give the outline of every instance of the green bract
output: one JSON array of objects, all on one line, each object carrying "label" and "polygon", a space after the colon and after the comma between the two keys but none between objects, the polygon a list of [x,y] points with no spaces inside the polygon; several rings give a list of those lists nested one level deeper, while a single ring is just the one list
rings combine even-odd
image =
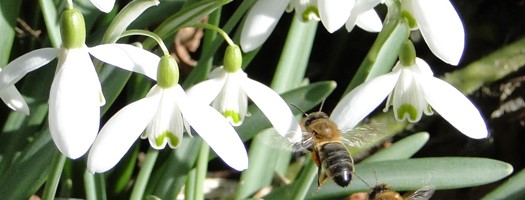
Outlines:
[{"label": "green bract", "polygon": [[229,45],[226,49],[224,57],[224,69],[228,72],[232,73],[235,72],[241,68],[242,64],[242,54],[240,49],[239,46],[235,45]]},{"label": "green bract", "polygon": [[76,9],[68,9],[63,12],[60,21],[60,29],[63,47],[68,49],[79,48],[84,46],[86,37],[85,22],[82,13]]},{"label": "green bract", "polygon": [[157,78],[157,83],[160,87],[165,88],[169,88],[177,84],[178,84],[179,77],[179,73],[178,66],[175,60],[172,56],[168,55],[164,55],[160,60],[158,67]]}]

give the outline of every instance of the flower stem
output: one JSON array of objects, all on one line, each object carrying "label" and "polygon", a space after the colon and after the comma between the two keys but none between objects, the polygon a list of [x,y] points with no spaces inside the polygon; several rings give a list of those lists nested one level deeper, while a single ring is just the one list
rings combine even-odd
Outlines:
[{"label": "flower stem", "polygon": [[199,200],[204,199],[204,183],[206,176],[208,167],[209,153],[210,150],[208,144],[204,142],[201,145],[199,152],[196,169],[194,193],[194,198],[195,200]]},{"label": "flower stem", "polygon": [[102,174],[93,174],[85,170],[84,177],[83,175],[86,194],[86,199],[93,200],[106,200],[106,193],[104,180],[104,175]]},{"label": "flower stem", "polygon": [[292,194],[293,195],[291,199],[295,200],[295,199],[299,200],[304,199],[307,193],[308,192],[312,182],[316,176],[315,177],[317,171],[317,167],[313,161],[312,159],[307,159],[307,160],[303,168],[303,169],[299,175],[297,180],[295,180],[296,184],[293,189]]},{"label": "flower stem", "polygon": [[46,184],[43,194],[42,199],[45,200],[51,200],[55,198],[56,191],[58,187],[58,185],[64,165],[66,158],[62,153],[58,152],[56,152],[54,157],[53,160],[51,168],[52,170],[49,175]]},{"label": "flower stem", "polygon": [[162,39],[159,36],[152,32],[143,30],[133,29],[134,30],[129,30],[122,33],[121,37],[129,36],[134,35],[140,35],[149,37],[153,39],[158,43],[164,54],[165,55],[170,55],[168,50]]},{"label": "flower stem", "polygon": [[233,41],[225,31],[220,28],[216,26],[211,24],[201,23],[196,23],[191,25],[193,27],[209,29],[215,31],[221,35],[230,46],[236,45],[235,44]]},{"label": "flower stem", "polygon": [[157,150],[150,148],[147,153],[144,161],[138,175],[137,180],[131,194],[130,199],[133,200],[139,200],[143,199],[144,192],[152,171],[157,158],[159,153]]}]

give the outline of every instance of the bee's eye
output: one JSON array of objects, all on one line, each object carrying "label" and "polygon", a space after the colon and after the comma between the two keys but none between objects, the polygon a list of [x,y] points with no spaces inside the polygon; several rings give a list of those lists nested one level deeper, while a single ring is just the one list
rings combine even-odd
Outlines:
[{"label": "bee's eye", "polygon": [[312,130],[312,134],[314,135],[318,135],[318,132],[314,130]]}]

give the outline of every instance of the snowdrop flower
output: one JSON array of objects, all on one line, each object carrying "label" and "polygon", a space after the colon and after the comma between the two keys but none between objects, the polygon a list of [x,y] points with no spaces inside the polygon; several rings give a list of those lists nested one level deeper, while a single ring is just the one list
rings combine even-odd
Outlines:
[{"label": "snowdrop flower", "polygon": [[189,134],[191,126],[223,160],[233,168],[240,171],[248,168],[248,159],[244,145],[233,128],[217,111],[208,105],[197,102],[191,101],[178,83],[178,67],[173,57],[167,55],[162,57],[159,65],[157,85],[151,88],[146,97],[128,105],[115,114],[102,128],[91,149],[88,156],[88,171],[97,173],[104,172],[112,168],[124,155],[137,138],[144,132],[143,138],[147,137],[151,146],[156,149],[163,149],[167,143],[171,148],[176,148],[182,139],[184,127]]},{"label": "snowdrop flower", "polygon": [[247,52],[251,51],[261,46],[268,37],[275,27],[278,21],[284,12],[285,11],[291,12],[295,9],[296,15],[303,21],[317,20],[322,22],[326,29],[331,33],[343,26],[349,17],[356,0],[281,0],[277,1],[273,0],[258,0],[253,6],[247,15],[244,25],[242,29],[240,42],[243,50]]},{"label": "snowdrop flower", "polygon": [[91,2],[95,7],[103,12],[108,13],[113,9],[115,2],[115,0],[90,0]]},{"label": "snowdrop flower", "polygon": [[433,113],[432,108],[457,129],[469,137],[477,139],[484,138],[488,135],[485,123],[481,115],[475,106],[458,90],[441,79],[435,78],[429,66],[424,60],[415,57],[415,51],[411,42],[408,42],[408,53],[404,54],[406,48],[402,49],[400,56],[400,60],[390,73],[379,76],[357,87],[345,96],[338,104],[331,115],[333,119],[338,125],[342,124],[341,129],[348,129],[353,127],[367,115],[372,111],[388,96],[387,102],[384,111],[387,111],[390,106],[393,106],[395,118],[399,121],[407,120],[410,122],[415,122],[419,121],[423,113],[430,115]]},{"label": "snowdrop flower", "polygon": [[241,69],[242,59],[241,53],[239,47],[235,45],[231,45],[226,49],[224,66],[216,68],[210,75],[210,79],[197,84],[188,90],[188,94],[191,98],[213,106],[228,119],[233,126],[237,126],[241,125],[247,113],[248,96],[254,102],[268,119],[279,134],[292,141],[299,141],[301,136],[293,133],[301,133],[299,124],[295,119],[287,104],[277,93],[267,86],[249,78],[245,72]]},{"label": "snowdrop flower", "polygon": [[55,76],[51,86],[49,101],[49,126],[51,135],[58,149],[69,158],[75,159],[85,154],[94,140],[99,128],[100,108],[105,102],[98,77],[91,59],[90,54],[105,62],[115,65],[127,70],[141,73],[151,77],[156,77],[156,68],[142,68],[147,63],[158,62],[159,58],[154,54],[130,45],[116,44],[101,45],[91,48],[85,46],[85,28],[83,16],[77,9],[69,8],[63,12],[60,22],[62,41],[62,48],[44,48],[35,50],[20,57],[8,64],[0,74],[0,90],[12,88],[15,83],[28,73],[41,67],[58,57],[58,63]]},{"label": "snowdrop flower", "polygon": [[355,6],[352,10],[348,19],[346,22],[345,26],[348,32],[352,31],[356,24],[361,28],[366,31],[371,32],[377,32],[381,31],[382,27],[382,22],[374,8],[376,6],[380,3],[384,3],[385,0],[356,0]]},{"label": "snowdrop flower", "polygon": [[[10,108],[15,111],[20,112],[26,115],[29,115],[30,111],[28,106],[26,102],[23,98],[19,91],[18,91],[14,85],[10,85],[0,89],[0,97],[5,104]],[[2,70],[0,68],[0,74]]]},{"label": "snowdrop flower", "polygon": [[402,0],[402,5],[405,10],[412,14],[415,20],[409,23],[413,29],[419,29],[424,39],[432,52],[439,58],[445,62],[452,65],[457,65],[461,58],[464,48],[464,28],[458,14],[449,0]]}]

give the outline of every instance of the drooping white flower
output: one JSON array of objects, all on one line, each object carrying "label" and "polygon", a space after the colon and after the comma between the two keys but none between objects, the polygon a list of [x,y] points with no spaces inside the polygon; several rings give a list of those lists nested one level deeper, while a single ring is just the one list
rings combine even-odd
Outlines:
[{"label": "drooping white flower", "polygon": [[377,32],[381,31],[382,27],[382,22],[376,11],[375,12],[374,7],[381,3],[382,3],[386,0],[356,0],[355,6],[352,10],[348,19],[346,22],[345,26],[348,32],[352,31],[356,24],[361,28],[366,31],[371,32]]},{"label": "drooping white flower", "polygon": [[[178,69],[175,60],[170,56],[164,56],[159,65],[159,76],[158,83],[149,92],[146,97],[128,105],[115,114],[102,128],[91,149],[88,156],[88,171],[93,172],[105,172],[117,164],[137,138],[145,131],[143,138],[147,137],[151,146],[156,149],[163,149],[167,143],[171,148],[177,147],[182,139],[184,127],[189,134],[191,126],[225,162],[233,168],[240,171],[248,168],[248,158],[244,145],[233,128],[216,110],[209,106],[189,99],[178,82]],[[169,65],[166,71],[162,69],[163,65]],[[177,70],[176,75],[167,70]]]},{"label": "drooping white flower", "polygon": [[[267,118],[280,135],[292,141],[299,141],[301,136],[293,133],[300,133],[300,127],[293,114],[287,104],[274,90],[261,83],[249,78],[245,72],[240,67],[242,62],[240,53],[240,49],[236,46],[229,46],[225,55],[225,59],[224,66],[214,69],[210,74],[210,79],[199,83],[188,90],[188,96],[193,99],[200,101],[206,104],[210,104],[214,107],[228,119],[232,125],[237,126],[241,125],[247,113],[248,97],[252,100]],[[231,52],[235,56],[227,55]],[[230,63],[229,60],[235,60]]]},{"label": "drooping white flower", "polygon": [[90,0],[93,5],[97,8],[103,12],[108,13],[113,9],[115,2],[115,0]]},{"label": "drooping white flower", "polygon": [[[107,44],[89,48],[85,44],[85,28],[82,14],[74,9],[69,9],[63,12],[61,20],[61,31],[63,43],[62,48],[43,48],[32,51],[12,61],[0,73],[0,91],[6,89],[14,87],[13,85],[28,73],[41,67],[58,57],[58,63],[56,73],[51,86],[49,101],[49,126],[51,135],[58,149],[66,156],[73,159],[80,157],[88,150],[95,138],[99,128],[100,114],[100,106],[104,105],[105,101],[101,88],[100,82],[91,59],[90,54],[105,62],[118,66],[123,69],[138,72],[150,77],[156,78],[156,67],[148,68],[145,63],[158,62],[159,58],[155,55],[149,52],[130,45],[120,44]],[[16,95],[11,97],[16,98]]]},{"label": "drooping white flower", "polygon": [[356,125],[367,115],[372,111],[388,96],[385,112],[389,107],[393,106],[395,118],[399,121],[407,120],[410,122],[415,122],[419,120],[423,113],[430,115],[433,109],[458,130],[469,137],[478,139],[487,137],[488,134],[485,123],[481,115],[477,109],[462,93],[452,86],[441,79],[435,78],[428,64],[420,58],[416,58],[413,64],[406,66],[398,62],[391,72],[387,74],[379,76],[358,86],[344,97],[338,104],[331,115],[333,120],[344,129],[352,128]]},{"label": "drooping white flower", "polygon": [[[29,108],[26,102],[20,93],[16,88],[14,85],[11,85],[0,89],[0,97],[5,104],[10,108],[15,111],[20,112],[23,114],[28,115],[30,114]],[[2,71],[0,68],[0,72]]]},{"label": "drooping white flower", "polygon": [[[326,29],[331,33],[337,30],[347,22],[357,0],[285,0],[281,1],[267,0],[258,0],[253,6],[248,13],[242,29],[240,42],[242,48],[246,53],[260,47],[269,36],[275,27],[282,14],[286,11],[290,12],[294,10],[297,16],[303,21],[320,20]],[[366,24],[366,20],[362,23],[358,23],[358,26],[376,26]],[[369,30],[368,28],[364,30]]]},{"label": "drooping white flower", "polygon": [[458,14],[449,0],[402,0],[402,7],[412,14],[416,21],[416,26],[412,29],[419,29],[425,41],[433,53],[439,58],[445,62],[452,65],[457,65],[461,58],[464,48],[465,37],[464,28],[460,18]]}]

